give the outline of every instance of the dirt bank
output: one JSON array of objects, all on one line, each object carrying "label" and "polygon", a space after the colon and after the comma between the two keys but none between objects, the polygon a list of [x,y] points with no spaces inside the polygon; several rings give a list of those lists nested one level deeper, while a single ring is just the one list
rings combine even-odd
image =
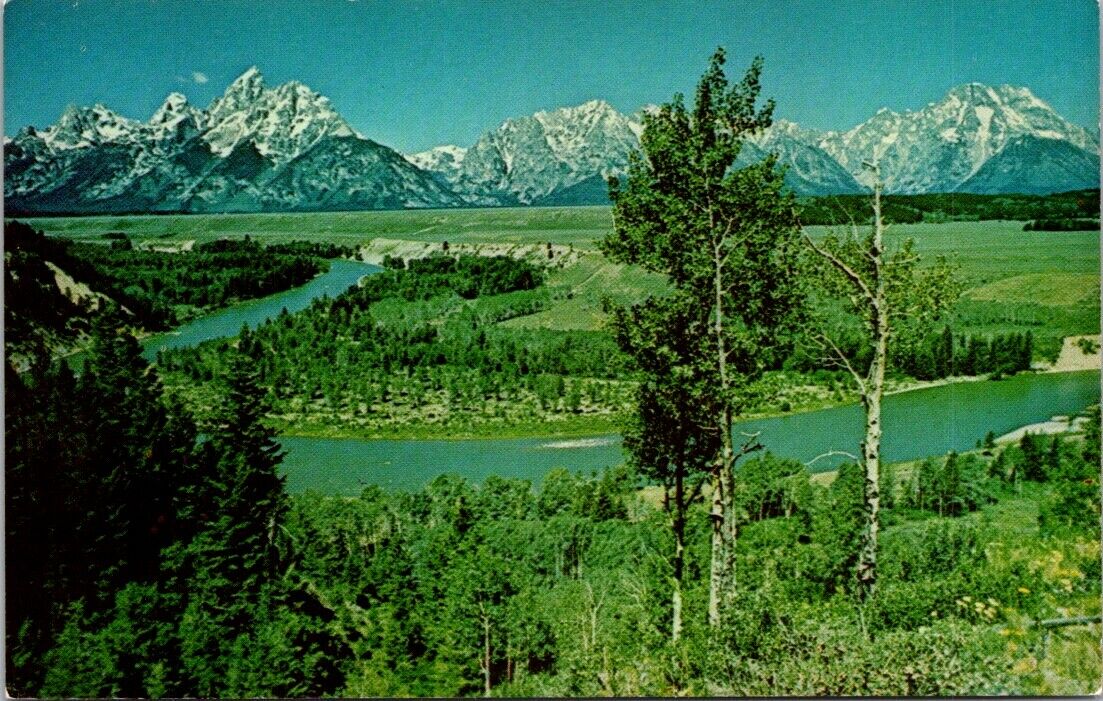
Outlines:
[{"label": "dirt bank", "polygon": [[[1061,372],[1100,369],[1101,365],[1101,356],[1100,347],[1101,335],[1093,335],[1071,336],[1064,338],[1063,345],[1057,360],[1051,367],[1046,368],[1046,372]],[[1093,352],[1086,353],[1085,348]]]}]

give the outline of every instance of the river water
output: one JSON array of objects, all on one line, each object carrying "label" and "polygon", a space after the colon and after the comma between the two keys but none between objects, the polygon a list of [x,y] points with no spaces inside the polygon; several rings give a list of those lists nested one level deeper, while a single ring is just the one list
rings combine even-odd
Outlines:
[{"label": "river water", "polygon": [[[561,467],[586,474],[624,461],[619,436],[609,435],[576,440],[542,438],[441,441],[397,441],[282,437],[289,492],[314,490],[330,494],[355,495],[368,483],[388,489],[414,490],[441,473],[454,473],[477,482],[492,474],[538,481],[552,468]],[[967,382],[902,393],[885,397],[883,457],[888,461],[900,461],[972,448],[989,430],[999,435],[1026,424],[1045,420],[1055,415],[1074,413],[1100,399],[1100,371],[1070,373],[1026,374],[997,381]],[[285,309],[298,312],[322,295],[336,296],[379,267],[347,260],[332,260],[330,270],[302,287],[237,305],[186,324],[175,331],[145,340],[145,355],[152,360],[159,349],[191,346],[208,339],[236,335],[244,323],[253,328]],[[760,441],[773,453],[807,462],[832,450],[857,454],[862,432],[861,407],[851,405],[824,410],[737,423],[736,434],[760,432]],[[833,469],[847,458],[838,455],[818,460],[810,467],[816,471]]]},{"label": "river water", "polygon": [[240,303],[185,324],[171,332],[152,336],[143,342],[144,356],[152,361],[159,350],[194,346],[209,339],[236,336],[244,325],[255,328],[266,320],[277,317],[285,307],[290,314],[304,309],[315,299],[324,295],[334,297],[344,292],[357,283],[360,278],[381,270],[379,266],[343,259],[330,260],[330,269],[303,286],[265,297]]},{"label": "river water", "polygon": [[[283,437],[281,441],[287,453],[284,464],[289,492],[313,490],[329,494],[354,495],[371,483],[389,490],[416,490],[441,473],[453,473],[477,482],[490,475],[527,479],[537,485],[549,470],[558,466],[586,474],[624,461],[618,436],[601,436],[586,440],[528,439],[429,441],[356,440]],[[998,436],[1025,424],[1079,411],[1100,398],[1100,372],[1089,371],[1072,373],[1026,374],[998,381],[966,382],[886,396],[883,409],[884,437],[882,455],[886,461],[900,461],[970,449],[991,430]],[[858,404],[824,410],[737,423],[736,432],[759,433],[762,444],[773,453],[805,462],[834,450],[857,454],[864,425]],[[848,458],[838,455],[814,461],[812,471],[832,470]]]}]

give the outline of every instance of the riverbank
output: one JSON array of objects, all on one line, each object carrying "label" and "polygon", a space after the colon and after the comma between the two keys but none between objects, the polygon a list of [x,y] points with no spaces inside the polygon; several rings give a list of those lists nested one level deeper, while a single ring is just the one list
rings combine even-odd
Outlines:
[{"label": "riverbank", "polygon": [[[409,432],[350,439],[319,432],[311,436],[282,436],[289,489],[294,492],[312,490],[334,494],[358,494],[365,484],[404,489],[416,488],[447,472],[478,481],[490,475],[521,478],[538,485],[553,467],[586,473],[618,466],[626,460],[615,426],[607,426],[577,435],[563,430],[559,436],[530,437],[515,435],[468,433],[469,438],[446,439]],[[942,387],[885,397],[882,457],[886,464],[920,460],[928,456],[974,450],[989,432],[1000,434],[1060,415],[1076,415],[1099,400],[1099,373],[1034,374],[987,383],[966,383],[958,387]],[[845,461],[842,452],[856,453],[862,438],[861,408],[853,405],[816,412],[739,422],[737,431],[757,434],[765,449],[780,457],[798,460],[815,472],[829,472]],[[815,459],[828,453],[835,457]]]},{"label": "riverbank", "polygon": [[1044,368],[1044,372],[1063,372],[1099,369],[1103,363],[1103,354],[1101,354],[1101,334],[1069,336],[1063,339],[1061,350],[1056,361],[1050,366]]},{"label": "riverbank", "polygon": [[379,441],[386,440],[419,441],[455,441],[534,438],[561,439],[580,439],[617,434],[621,431],[623,421],[620,415],[570,416],[552,421],[539,420],[512,424],[499,424],[489,423],[452,426],[437,424],[397,424],[372,426],[336,425],[313,423],[290,423],[276,419],[267,423],[283,436],[298,438],[321,438],[341,440]]},{"label": "riverbank", "polygon": [[[455,422],[404,420],[398,418],[359,425],[353,421],[326,421],[327,415],[300,414],[294,418],[278,414],[271,416],[268,423],[283,435],[292,437],[323,438],[346,440],[375,440],[448,441],[538,438],[560,439],[593,437],[620,433],[630,410],[627,404],[621,412],[570,414],[548,412],[532,419],[505,421],[491,417]],[[738,418],[741,422],[790,417],[826,410],[856,406],[859,398],[852,390],[842,393],[843,399],[836,400],[821,386],[807,385],[800,388],[806,392],[807,401],[783,411],[777,409],[749,412]],[[987,376],[957,376],[926,381],[908,379],[887,381],[886,397],[947,386],[990,381]],[[1080,368],[1027,373],[1021,375],[1051,374],[1055,372],[1081,372]]]}]

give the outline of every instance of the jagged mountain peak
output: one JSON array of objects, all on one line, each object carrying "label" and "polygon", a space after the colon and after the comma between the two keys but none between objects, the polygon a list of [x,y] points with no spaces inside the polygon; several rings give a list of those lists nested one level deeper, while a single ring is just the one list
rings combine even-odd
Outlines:
[{"label": "jagged mountain peak", "polygon": [[623,171],[630,152],[638,147],[639,123],[620,113],[605,100],[591,100],[583,103],[505,120],[499,127],[484,133],[459,162],[437,158],[420,158],[421,165],[435,171],[472,204],[531,203],[588,180]]},{"label": "jagged mountain peak", "polygon": [[538,119],[562,117],[569,118],[584,118],[595,115],[601,116],[617,112],[606,100],[593,99],[577,105],[561,107],[553,110],[545,110],[536,112],[533,116]]},{"label": "jagged mountain peak", "polygon": [[450,144],[438,146],[421,152],[410,154],[406,154],[405,158],[414,165],[424,170],[441,173],[458,168],[466,156],[468,149]]},{"label": "jagged mountain peak", "polygon": [[62,113],[57,123],[42,132],[42,138],[51,149],[60,150],[85,148],[108,142],[128,140],[132,135],[139,123],[121,116],[100,103],[83,107],[69,104]]},{"label": "jagged mountain peak", "polygon": [[264,88],[264,78],[261,72],[257,66],[253,65],[233,80],[227,88],[226,93],[237,93],[241,92],[250,93],[254,93]]},{"label": "jagged mountain peak", "polygon": [[328,99],[299,81],[290,81],[274,88],[266,88],[259,70],[254,66],[237,78],[220,98],[214,100],[206,113],[206,130],[202,137],[214,152],[226,156],[243,140],[251,140],[261,153],[277,162],[288,162],[303,153],[322,137],[361,137],[332,106]]},{"label": "jagged mountain peak", "polygon": [[782,135],[782,134],[796,138],[804,139],[806,135],[814,133],[805,129],[795,122],[784,119],[777,119],[763,133]]},{"label": "jagged mountain peak", "polygon": [[[988,161],[1000,153],[1014,139],[1024,136],[1066,142],[1080,149],[1098,154],[1099,137],[1069,122],[1027,88],[1005,84],[993,87],[976,81],[952,87],[941,99],[913,112],[898,113],[882,108],[870,119],[845,132],[829,132],[819,144],[864,185],[871,185],[872,174],[860,166],[864,160],[879,162],[887,191],[902,193],[939,192],[954,191],[966,182]],[[1093,175],[1084,172],[1084,182],[1093,181]],[[1022,182],[1022,173],[1017,171],[1017,182]],[[1077,159],[1077,169],[1084,162]]]},{"label": "jagged mountain peak", "polygon": [[193,107],[182,93],[170,93],[147,124],[120,117],[101,105],[67,109],[57,124],[40,133],[25,129],[5,151],[5,196],[14,208],[29,211],[134,211],[142,210],[241,211],[444,206],[455,205],[459,200],[432,176],[414,167],[397,153],[358,134],[331,105],[329,99],[296,80],[268,89],[259,70],[254,66],[240,75],[204,110]]},{"label": "jagged mountain peak", "polygon": [[157,130],[166,130],[174,128],[190,120],[190,125],[198,128],[202,122],[202,113],[190,104],[186,96],[178,92],[173,92],[168,95],[165,100],[148,122],[149,126]]},{"label": "jagged mountain peak", "polygon": [[[180,93],[171,93],[146,124],[122,117],[101,104],[66,108],[56,124],[40,131],[27,127],[5,142],[5,196],[14,209],[42,211],[129,211],[142,210],[229,211],[475,205],[605,203],[605,177],[625,172],[630,153],[638,149],[644,115],[653,105],[626,116],[601,99],[508,119],[481,135],[469,149],[450,144],[403,156],[356,133],[325,96],[296,80],[269,87],[255,65],[237,77],[206,109],[197,109]],[[939,100],[915,111],[896,112],[886,107],[849,131],[816,132],[784,119],[747,139],[739,162],[747,164],[773,152],[786,167],[786,183],[799,194],[861,192],[871,176],[861,162],[879,161],[888,192],[1037,192],[1098,186],[1099,135],[1070,123],[1026,87],[969,83],[950,88]]]}]

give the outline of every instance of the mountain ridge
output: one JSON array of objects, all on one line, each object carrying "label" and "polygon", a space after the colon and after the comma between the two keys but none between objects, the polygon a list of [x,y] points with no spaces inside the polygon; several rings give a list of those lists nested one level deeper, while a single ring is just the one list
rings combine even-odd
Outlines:
[{"label": "mountain ridge", "polygon": [[126,119],[100,105],[67,108],[57,123],[41,131],[27,126],[5,145],[5,199],[7,208],[27,212],[199,211],[279,211],[336,208],[362,209],[455,206],[462,201],[429,173],[410,164],[394,150],[364,137],[351,127],[325,97],[295,80],[270,89],[257,68],[251,67],[231,83],[206,109],[195,108],[179,93],[170,93],[148,122]]},{"label": "mountain ridge", "polygon": [[[171,92],[147,122],[127,118],[100,104],[67,107],[56,123],[42,130],[26,126],[4,144],[6,206],[18,212],[294,211],[547,204],[605,204],[605,179],[625,174],[630,154],[638,149],[646,107],[629,116],[600,99],[507,119],[468,146],[446,145],[404,155],[361,134],[344,119],[327,98],[295,80],[270,88],[255,65],[240,75],[204,109],[192,105],[182,93]],[[871,181],[862,161],[878,160],[888,193],[967,192],[1025,192],[1034,194],[1099,187],[1099,134],[1070,123],[1026,87],[965,83],[916,111],[897,112],[884,108],[849,130],[817,131],[780,118],[766,131],[748,137],[737,165],[746,165],[774,152],[786,170],[786,184],[800,195],[850,194],[868,191]]]}]

